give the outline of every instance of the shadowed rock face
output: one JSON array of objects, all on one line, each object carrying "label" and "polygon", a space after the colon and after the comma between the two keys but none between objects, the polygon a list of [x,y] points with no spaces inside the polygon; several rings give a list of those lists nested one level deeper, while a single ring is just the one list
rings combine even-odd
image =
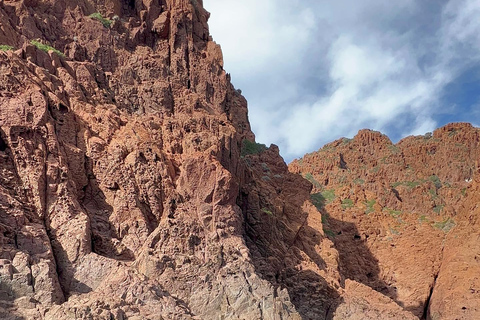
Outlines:
[{"label": "shadowed rock face", "polygon": [[[373,204],[367,219],[377,217],[378,224],[366,225],[365,220],[337,215],[340,199],[324,206],[310,202],[312,185],[298,174],[304,168],[292,163],[290,172],[274,145],[269,148],[256,144],[248,122],[246,101],[233,87],[224,69],[221,48],[210,39],[207,23],[208,17],[201,0],[73,1],[7,0],[0,2],[0,43],[12,46],[14,50],[0,52],[0,319],[362,319],[416,319],[410,311],[420,316],[435,278],[438,287],[463,289],[461,282],[452,282],[444,268],[461,268],[452,252],[450,260],[441,260],[442,244],[456,246],[457,237],[445,239],[444,232],[431,227],[430,221],[441,219],[432,214],[416,228],[431,233],[427,238],[417,231],[415,244],[421,254],[429,246],[431,255],[408,255],[417,262],[385,263],[384,257],[405,257],[405,251],[397,251],[413,241],[389,234],[387,225],[398,222],[397,216],[386,220],[381,213],[386,202],[392,210],[414,210],[423,198],[411,202],[407,193],[408,184],[393,188],[384,201]],[[441,182],[452,180],[450,193],[434,179],[422,183],[435,186],[434,208],[442,208],[446,213],[474,210],[475,193],[469,186],[464,193],[458,186],[468,186],[462,179],[476,178],[467,162],[459,161],[455,170],[436,173]],[[329,172],[322,183],[340,187],[335,180],[340,171],[356,169],[347,150],[322,156],[323,160],[335,159],[340,166],[311,162],[323,169],[310,173]],[[358,148],[366,150],[361,157],[373,160],[381,148],[389,149],[388,138],[366,132]],[[450,291],[435,289],[429,300],[433,311],[447,314],[450,309],[441,303]],[[355,189],[354,207],[358,209],[379,187],[372,182],[373,189]],[[418,283],[413,286],[410,273],[402,274],[403,267],[411,265]],[[446,199],[465,195],[473,200],[449,203]],[[427,144],[426,151],[439,153],[443,145]],[[464,129],[456,130],[455,143],[462,145]],[[475,239],[470,238],[457,246],[473,246]],[[385,154],[393,166],[401,159]],[[473,302],[464,306],[474,316]],[[372,233],[382,240],[371,244]],[[476,259],[476,255],[465,255],[462,260]],[[421,270],[416,267],[420,262],[428,267]],[[314,194],[322,185],[314,183]]]},{"label": "shadowed rock face", "polygon": [[[249,126],[245,99],[236,92],[223,68],[220,48],[210,38],[206,22],[209,15],[202,7],[201,1],[7,1],[0,4],[0,43],[13,46],[17,50],[0,53],[0,156],[1,278],[0,294],[1,306],[12,318],[39,319],[149,319],[226,318],[298,317],[286,291],[276,288],[256,274],[244,238],[244,221],[237,200],[246,170],[240,156],[242,140],[254,138]],[[58,50],[36,47],[31,40],[37,40]]]},{"label": "shadowed rock face", "polygon": [[[15,47],[13,51],[0,52],[0,303],[0,312],[5,319],[283,319],[320,318],[333,313],[341,289],[334,259],[324,257],[318,244],[331,248],[331,242],[320,233],[304,235],[309,212],[319,214],[309,202],[310,183],[290,173],[275,147],[250,155],[246,144],[256,145],[248,122],[246,101],[231,85],[229,75],[224,72],[221,48],[210,39],[207,24],[209,13],[203,9],[201,1],[44,1],[26,0],[0,2],[0,43]],[[273,181],[263,180],[257,168],[264,168],[263,156],[269,160]],[[327,268],[328,258],[334,265]]]},{"label": "shadowed rock face", "polygon": [[325,228],[339,253],[339,270],[343,278],[355,280],[393,299],[400,306],[421,318],[432,319],[471,319],[479,317],[479,299],[475,287],[477,283],[475,258],[478,253],[476,223],[477,219],[480,140],[480,130],[468,124],[460,123],[448,125],[424,136],[405,138],[395,145],[385,136],[377,132],[362,130],[352,139],[340,139],[311,154],[288,165],[291,172],[300,173],[313,183],[312,199],[324,213]]}]

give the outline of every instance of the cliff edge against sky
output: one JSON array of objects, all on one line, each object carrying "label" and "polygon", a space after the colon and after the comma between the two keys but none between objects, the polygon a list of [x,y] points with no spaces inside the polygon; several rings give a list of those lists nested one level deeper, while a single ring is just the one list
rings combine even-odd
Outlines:
[{"label": "cliff edge against sky", "polygon": [[[248,120],[246,99],[230,84],[230,76],[224,71],[221,48],[211,40],[207,24],[208,16],[200,0],[73,1],[3,0],[0,5],[0,317],[6,319],[411,319],[449,315],[470,319],[478,313],[476,278],[467,280],[476,267],[475,231],[477,188],[478,130],[465,126],[455,128],[456,135],[435,133],[431,141],[394,146],[382,135],[365,132],[342,147],[356,152],[333,150],[325,156],[310,156],[287,167],[274,145],[269,148],[255,143]],[[422,214],[424,197],[432,197],[432,212]],[[443,302],[463,294],[462,305]],[[326,204],[324,191],[334,189],[335,196]],[[411,197],[408,181],[420,180],[414,191]],[[381,155],[390,166],[375,168]],[[457,166],[445,166],[460,151]],[[456,255],[458,248],[474,248],[460,256]],[[401,184],[390,187],[397,176]],[[420,281],[410,279],[414,273]],[[443,170],[429,172],[438,166]]]}]

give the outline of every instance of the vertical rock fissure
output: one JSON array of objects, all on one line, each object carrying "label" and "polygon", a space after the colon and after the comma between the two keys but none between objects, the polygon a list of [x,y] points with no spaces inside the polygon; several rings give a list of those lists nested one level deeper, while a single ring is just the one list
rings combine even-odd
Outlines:
[{"label": "vertical rock fissure", "polygon": [[31,281],[31,285],[33,293],[37,292],[36,291],[35,288],[36,282],[32,272],[32,267],[30,263],[28,265],[30,281]]},{"label": "vertical rock fissure", "polygon": [[426,300],[423,313],[421,319],[422,320],[428,320],[429,318],[429,308],[431,300],[432,297],[435,289],[437,279],[441,270],[445,246],[445,238],[442,244],[442,249],[440,255],[440,264],[434,276],[433,282],[431,286],[428,298]]},{"label": "vertical rock fissure", "polygon": [[7,144],[1,135],[0,136],[0,151],[5,151],[7,148]]},{"label": "vertical rock fissure", "polygon": [[[61,292],[62,292],[63,300],[67,300],[68,294],[68,290],[64,286],[61,280],[61,275],[64,271],[61,267],[56,246],[54,245],[55,237],[51,232],[50,217],[48,211],[48,202],[49,204],[48,193],[49,186],[48,179],[48,158],[51,153],[49,150],[49,141],[51,133],[48,133],[47,141],[45,141],[45,154],[43,162],[43,171],[42,175],[43,181],[43,189],[41,203],[42,207],[41,210],[41,215],[40,219],[42,223],[49,241],[50,248],[54,262],[55,266],[55,273]],[[49,104],[46,110],[50,119],[54,119],[50,106]],[[56,136],[57,127],[54,122],[54,131]],[[49,132],[47,125],[46,127],[46,131]],[[32,279],[33,282],[33,276]]]},{"label": "vertical rock fissure", "polygon": [[433,283],[430,289],[430,292],[428,297],[425,303],[424,310],[423,314],[421,318],[423,320],[427,320],[428,318],[429,307],[431,299],[431,298],[433,294],[437,279],[438,275],[439,274],[435,275]]},{"label": "vertical rock fissure", "polygon": [[289,250],[294,246],[297,241],[299,237],[300,233],[307,224],[308,219],[308,215],[307,215],[299,229],[297,231],[290,246],[288,247],[288,251]]}]

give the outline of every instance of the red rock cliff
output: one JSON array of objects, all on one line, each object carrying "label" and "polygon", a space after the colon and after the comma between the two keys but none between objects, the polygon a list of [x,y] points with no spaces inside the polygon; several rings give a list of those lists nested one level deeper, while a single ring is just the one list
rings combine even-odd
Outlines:
[{"label": "red rock cliff", "polygon": [[[460,222],[460,213],[475,209],[475,191],[464,180],[475,179],[473,159],[479,139],[476,129],[453,126],[436,132],[432,138],[412,145],[406,141],[394,147],[385,136],[365,131],[351,144],[338,141],[328,147],[334,150],[311,161],[312,169],[293,163],[291,171],[309,170],[315,193],[335,186],[335,197],[324,209],[321,204],[328,196],[310,199],[311,184],[298,174],[290,173],[275,147],[256,144],[248,122],[246,101],[233,87],[224,69],[220,47],[211,40],[207,24],[208,17],[201,0],[79,0],[3,0],[0,7],[0,318],[5,319],[390,319],[416,319],[430,300],[431,314],[449,312],[448,293],[463,290],[464,284],[453,281],[443,270],[462,266],[446,248],[441,258],[442,243],[452,243],[451,248],[473,246],[475,238],[445,238],[445,231]],[[427,238],[418,231],[413,239],[403,236],[398,212],[413,211],[427,200],[434,213],[421,216],[411,214],[405,221],[422,221],[413,227],[430,232]],[[348,207],[348,216],[325,215],[335,205]],[[403,261],[406,246],[413,244],[416,253]],[[394,188],[389,179],[400,174],[406,175]],[[382,257],[400,257],[395,266]],[[334,153],[340,146],[358,151]],[[470,262],[476,257],[467,253],[461,258]],[[411,187],[430,193],[408,193]],[[450,166],[446,158],[460,156]],[[473,303],[463,306],[471,312]],[[385,207],[391,217],[385,220]],[[434,162],[440,170],[430,169]],[[407,153],[410,144],[415,152]]]},{"label": "red rock cliff", "polygon": [[475,243],[479,233],[475,230],[477,218],[480,145],[480,130],[464,122],[448,125],[424,136],[408,137],[395,144],[379,132],[362,130],[352,139],[341,139],[327,145],[320,150],[292,162],[289,167],[292,172],[300,173],[313,184],[312,199],[322,213],[325,222],[324,227],[339,253],[339,269],[343,278],[356,280],[391,298],[399,305],[423,319],[474,319],[480,316],[476,273],[477,265],[474,261],[480,249]]},{"label": "red rock cliff", "polygon": [[255,139],[248,124],[246,100],[233,88],[224,70],[221,49],[210,38],[207,23],[209,13],[203,9],[201,0],[164,1],[1,1],[0,6],[0,44],[11,46],[0,52],[0,162],[1,174],[0,197],[1,281],[0,292],[2,319],[198,319],[299,317],[287,293],[258,275],[244,238],[245,226],[244,213],[239,205],[240,190],[246,182],[246,168],[241,156],[242,141]]}]

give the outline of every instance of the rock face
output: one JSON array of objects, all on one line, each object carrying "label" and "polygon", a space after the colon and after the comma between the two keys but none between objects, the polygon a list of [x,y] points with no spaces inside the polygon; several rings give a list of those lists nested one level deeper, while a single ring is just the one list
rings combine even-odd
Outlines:
[{"label": "rock face", "polygon": [[424,136],[406,138],[394,145],[385,135],[369,130],[362,130],[352,139],[341,139],[327,145],[320,150],[290,164],[289,168],[292,172],[300,173],[313,184],[312,199],[322,213],[325,222],[324,229],[339,253],[339,270],[343,278],[355,280],[389,297],[402,307],[420,318],[429,319],[475,319],[480,317],[478,289],[478,264],[476,260],[479,253],[477,220],[479,197],[478,189],[480,149],[480,130],[468,124],[460,123],[448,125]]},{"label": "rock face", "polygon": [[[365,131],[349,144],[340,140],[329,146],[333,152],[309,156],[287,168],[276,147],[256,144],[248,122],[246,100],[235,90],[225,72],[220,47],[211,40],[207,24],[208,17],[201,0],[76,0],[3,0],[0,6],[0,76],[0,319],[276,319],[417,319],[429,304],[431,318],[477,318],[478,279],[469,275],[477,273],[476,218],[478,191],[477,159],[478,131],[470,127],[454,125],[436,131],[433,138],[411,138],[394,147],[385,136]],[[323,189],[333,189],[337,198],[322,196]],[[311,199],[312,185],[298,174],[307,172],[314,185]]]},{"label": "rock face", "polygon": [[[9,319],[288,319],[300,318],[286,290],[273,285],[256,271],[245,237],[245,211],[239,206],[241,190],[247,182],[249,170],[241,157],[242,141],[255,139],[248,124],[246,101],[232,86],[223,68],[220,48],[210,38],[207,25],[208,14],[200,1],[189,0],[171,1],[38,1],[0,2],[0,43],[14,47],[12,51],[0,51],[0,158],[1,164],[0,205],[1,227],[0,294],[2,318]],[[306,199],[309,186],[304,184]]]}]

